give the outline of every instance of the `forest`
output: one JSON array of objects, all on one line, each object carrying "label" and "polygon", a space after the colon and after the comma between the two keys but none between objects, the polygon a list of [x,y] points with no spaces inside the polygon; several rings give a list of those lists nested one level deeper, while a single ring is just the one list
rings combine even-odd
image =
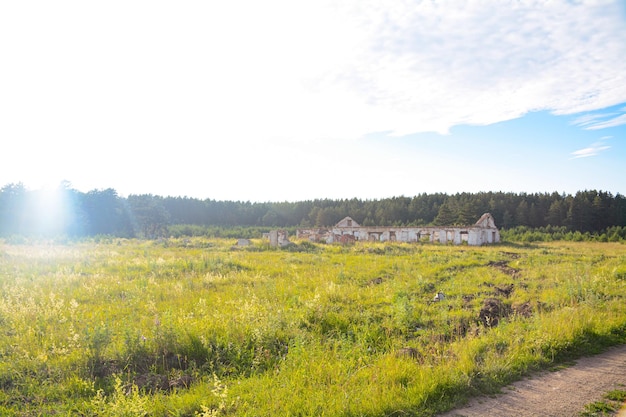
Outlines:
[{"label": "forest", "polygon": [[603,191],[591,190],[579,191],[574,195],[562,193],[521,193],[499,192],[421,194],[411,197],[402,196],[375,200],[349,199],[321,199],[293,202],[222,201],[184,197],[165,197],[149,194],[121,196],[112,188],[83,192],[73,189],[70,183],[64,181],[55,190],[29,190],[22,183],[5,185],[0,190],[0,236],[49,237],[56,236],[79,237],[104,235],[122,237],[155,238],[169,236],[191,236],[196,235],[229,237],[228,230],[243,236],[278,227],[285,228],[331,226],[347,215],[364,226],[471,225],[485,212],[491,212],[499,228],[518,233],[538,230],[550,233],[573,233],[612,236],[617,240],[626,239],[626,196]]}]

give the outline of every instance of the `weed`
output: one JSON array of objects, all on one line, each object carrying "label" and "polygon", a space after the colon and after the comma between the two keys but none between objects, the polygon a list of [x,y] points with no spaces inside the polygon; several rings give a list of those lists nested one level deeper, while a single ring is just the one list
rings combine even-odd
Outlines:
[{"label": "weed", "polygon": [[608,392],[604,397],[609,400],[614,401],[621,402],[625,402],[626,400],[626,391],[622,390],[615,390]]},{"label": "weed", "polygon": [[613,412],[617,409],[612,405],[605,402],[598,401],[600,402],[594,402],[585,406],[585,410],[580,413],[581,417],[587,417],[608,416],[613,415]]},{"label": "weed", "polygon": [[[348,246],[301,243],[281,250],[253,244],[251,249],[231,250],[232,240],[195,238],[157,241],[107,240],[69,244],[16,244],[1,248],[0,270],[0,415],[178,415],[183,416],[324,415],[431,415],[449,408],[476,392],[491,393],[532,369],[556,367],[578,356],[626,341],[626,282],[621,273],[626,246],[612,243],[542,243],[514,247],[515,253],[504,253],[500,247],[358,243]],[[435,291],[446,293],[443,302],[431,302]],[[610,398],[620,398],[622,391],[615,391]]]},{"label": "weed", "polygon": [[116,375],[115,379],[114,392],[109,396],[105,395],[103,390],[98,390],[95,396],[91,401],[92,410],[99,416],[109,417],[116,417],[120,416],[135,417],[148,416],[147,408],[148,398],[141,395],[137,386],[133,385],[126,387],[120,377]]}]

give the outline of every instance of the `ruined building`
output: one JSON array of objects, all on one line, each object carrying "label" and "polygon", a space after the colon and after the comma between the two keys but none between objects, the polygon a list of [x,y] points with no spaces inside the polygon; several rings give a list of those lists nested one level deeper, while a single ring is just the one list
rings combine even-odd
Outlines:
[{"label": "ruined building", "polygon": [[297,237],[301,239],[308,239],[315,242],[320,242],[324,241],[328,243],[339,242],[345,243],[353,241],[381,241],[417,242],[422,241],[459,244],[465,243],[474,246],[500,242],[500,235],[492,215],[486,212],[473,226],[429,226],[407,227],[387,227],[380,226],[370,227],[362,226],[348,216],[331,228],[314,228],[297,230]]},{"label": "ruined building", "polygon": [[271,230],[267,235],[270,242],[270,246],[275,247],[283,247],[287,246],[292,243],[288,240],[288,233],[284,230]]}]

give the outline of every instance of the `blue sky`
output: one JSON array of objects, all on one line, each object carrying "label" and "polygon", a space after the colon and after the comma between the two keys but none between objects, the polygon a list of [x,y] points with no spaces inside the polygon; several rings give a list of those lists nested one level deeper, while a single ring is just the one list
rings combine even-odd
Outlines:
[{"label": "blue sky", "polygon": [[494,191],[574,193],[588,188],[626,194],[626,6],[620,0],[403,1],[361,0],[329,1],[243,0],[228,2],[111,1],[100,3],[61,0],[53,1],[0,2],[0,138],[2,142],[0,185],[21,182],[31,189],[54,187],[64,179],[81,191],[114,187],[121,195],[145,193],[202,198],[261,201],[292,201],[317,198],[378,198],[425,193]]}]

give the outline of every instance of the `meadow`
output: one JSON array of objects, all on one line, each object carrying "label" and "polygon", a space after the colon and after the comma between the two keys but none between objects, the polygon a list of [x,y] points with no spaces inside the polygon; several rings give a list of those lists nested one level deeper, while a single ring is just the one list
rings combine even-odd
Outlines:
[{"label": "meadow", "polygon": [[[0,244],[0,416],[429,416],[448,409],[479,393],[493,393],[509,382],[538,369],[548,368],[626,341],[626,244],[585,242],[551,242],[474,247],[428,244],[362,243],[346,246],[298,242],[289,248],[273,249],[260,239],[248,247],[233,247],[234,240],[197,238],[148,241],[111,238],[67,243]],[[437,290],[446,294],[441,302],[432,301]]]}]

